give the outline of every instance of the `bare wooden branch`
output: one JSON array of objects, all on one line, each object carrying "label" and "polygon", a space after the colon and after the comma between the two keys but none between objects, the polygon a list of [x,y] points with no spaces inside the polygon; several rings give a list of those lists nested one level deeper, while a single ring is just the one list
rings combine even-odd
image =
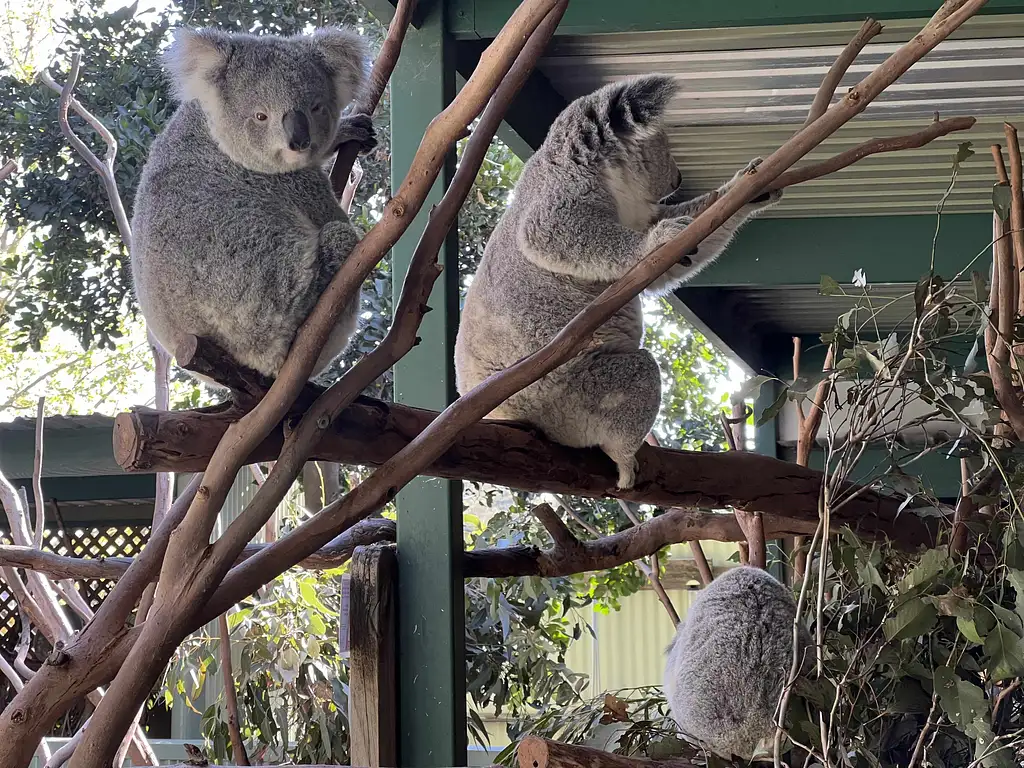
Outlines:
[{"label": "bare wooden branch", "polygon": [[35,548],[41,548],[44,536],[45,526],[45,506],[41,480],[42,476],[44,447],[45,397],[38,398],[35,428],[35,442],[32,483],[35,511],[35,529],[32,537]]},{"label": "bare wooden branch", "polygon": [[854,38],[848,43],[832,65],[819,87],[804,123],[804,127],[809,126],[826,112],[842,79],[857,57],[870,40],[880,34],[883,28],[876,20],[869,18],[864,21]]},{"label": "bare wooden branch", "polygon": [[246,766],[250,765],[240,727],[240,720],[236,687],[233,670],[230,631],[226,613],[222,613],[218,618],[219,648],[219,655],[225,699],[225,707],[228,717],[227,723],[232,751],[232,758],[237,761],[239,765]]},{"label": "bare wooden branch", "polygon": [[[990,374],[997,399],[1012,429],[1018,440],[1024,439],[1024,405],[1014,387],[1009,361],[1016,313],[1015,291],[1017,279],[1014,274],[1013,241],[1001,219],[993,215],[994,230],[993,251],[994,268],[992,288],[995,300],[993,304],[997,316],[989,320],[993,332],[987,334],[987,347]],[[1011,205],[1017,209],[1017,218],[1024,223],[1024,200],[1021,196],[1021,186],[1020,155],[1018,146],[1016,169],[1012,160],[1014,153],[1011,148]],[[1016,133],[1007,131],[1009,141],[1011,135],[1016,141]],[[1011,208],[1011,229],[1013,222],[1013,213]],[[1017,187],[1013,189],[1015,179]]]},{"label": "bare wooden branch", "polygon": [[1010,183],[1008,174],[1004,159],[1002,155],[1002,146],[995,144],[990,147],[992,153],[997,175],[998,183],[1006,185]]},{"label": "bare wooden branch", "polygon": [[[617,490],[615,466],[601,451],[569,448],[547,440],[536,430],[513,422],[484,421],[467,428],[438,460],[421,470],[421,474],[493,484],[529,492],[617,498],[667,507],[723,509],[730,506],[816,522],[822,474],[760,454],[691,452],[643,446],[638,455],[640,466],[635,487],[627,491]],[[205,447],[216,442],[227,429],[226,410],[161,413],[138,408],[132,413],[119,415],[115,423],[115,455],[122,466],[133,471],[195,466],[204,460]],[[361,397],[341,414],[314,453],[320,458],[350,464],[380,466],[389,462],[436,420],[438,413]],[[900,501],[866,490],[844,505],[837,515],[867,538],[884,532],[902,545],[912,547],[932,540],[932,532],[912,515],[905,515],[894,525]],[[275,454],[281,435],[261,446],[262,455],[249,457],[252,462]]]},{"label": "bare wooden branch", "polygon": [[[134,560],[131,558],[114,557],[106,558],[80,558],[64,556],[27,547],[0,545],[0,566],[41,572],[53,578],[92,580],[116,580],[122,578]],[[343,533],[308,558],[299,563],[298,567],[313,570],[327,570],[339,567],[349,560],[356,547],[383,542],[395,542],[396,527],[393,521],[381,518],[372,518],[362,521]],[[238,562],[242,562],[265,548],[268,544],[251,544],[245,548]]]},{"label": "bare wooden branch", "polygon": [[957,117],[944,120],[936,120],[926,128],[912,134],[896,137],[871,139],[847,150],[824,161],[788,171],[780,175],[767,189],[775,190],[823,177],[850,166],[869,156],[873,155],[922,147],[942,136],[972,128],[976,121],[974,117]]},{"label": "bare wooden branch", "polygon": [[[99,119],[93,115],[73,97],[81,69],[81,54],[75,51],[71,58],[71,66],[66,83],[61,87],[49,74],[44,67],[40,74],[40,80],[48,87],[60,94],[58,117],[61,129],[71,145],[86,161],[101,178],[124,245],[130,250],[132,240],[129,220],[118,191],[114,174],[114,166],[118,145],[113,135]],[[108,149],[102,162],[75,133],[71,127],[68,116],[71,108],[81,117],[100,135]]]},{"label": "bare wooden branch", "polygon": [[690,550],[699,572],[701,580],[702,586],[708,586],[714,579],[713,571],[701,546],[699,540],[689,542]]},{"label": "bare wooden branch", "polygon": [[18,171],[19,167],[17,161],[13,159],[9,160],[0,167],[0,182],[4,181]]},{"label": "bare wooden branch", "polygon": [[[352,114],[361,114],[372,115],[376,110],[398,61],[406,34],[417,4],[415,0],[399,0],[380,51],[374,63],[367,86],[354,106]],[[331,185],[346,211],[351,204],[351,194],[347,206],[344,199],[347,188],[351,186],[353,195],[361,177],[361,171],[354,181],[352,171],[358,155],[358,145],[350,142],[340,146],[330,175]]]}]

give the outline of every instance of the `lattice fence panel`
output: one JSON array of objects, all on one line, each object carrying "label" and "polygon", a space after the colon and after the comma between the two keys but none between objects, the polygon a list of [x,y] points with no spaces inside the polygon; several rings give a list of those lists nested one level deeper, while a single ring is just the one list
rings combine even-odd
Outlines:
[{"label": "lattice fence panel", "polygon": [[[44,531],[43,549],[64,556],[84,558],[119,557],[136,557],[149,540],[150,527],[137,525],[99,525],[94,526],[77,526],[62,530],[48,529]],[[17,602],[8,585],[0,573],[0,650],[9,660],[13,659],[19,644],[22,622]],[[76,582],[79,592],[95,612],[116,582],[107,580],[81,580]],[[48,653],[49,645],[39,632],[33,627],[28,663],[31,668],[37,667]],[[13,690],[7,680],[0,674],[0,711],[13,696]],[[9,532],[0,530],[0,543],[12,544]],[[74,623],[78,619],[72,611],[66,610]]]}]

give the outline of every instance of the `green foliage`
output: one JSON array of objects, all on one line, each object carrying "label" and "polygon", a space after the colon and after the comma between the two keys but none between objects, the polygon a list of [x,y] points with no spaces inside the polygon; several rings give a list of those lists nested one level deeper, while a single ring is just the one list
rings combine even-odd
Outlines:
[{"label": "green foliage", "polygon": [[[348,763],[348,664],[340,657],[337,644],[340,601],[340,571],[321,573],[291,571],[264,588],[258,598],[244,603],[228,617],[232,641],[232,664],[236,685],[242,730],[249,754],[274,764],[290,759],[298,763]],[[167,705],[175,692],[193,709],[206,687],[216,680],[217,700],[203,710],[203,730],[215,759],[226,762],[231,755],[218,658],[219,638],[215,627],[212,636],[208,630],[193,636],[179,649],[167,672]]]}]

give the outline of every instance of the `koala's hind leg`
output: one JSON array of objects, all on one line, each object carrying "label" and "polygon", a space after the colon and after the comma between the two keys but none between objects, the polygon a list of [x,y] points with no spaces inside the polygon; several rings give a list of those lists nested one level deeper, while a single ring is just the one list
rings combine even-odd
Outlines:
[{"label": "koala's hind leg", "polygon": [[[358,242],[358,237],[353,227],[346,221],[335,221],[327,223],[321,230],[318,240],[317,276],[314,282],[313,306]],[[358,292],[355,298],[344,308],[321,353],[313,369],[312,376],[318,376],[336,358],[344,351],[356,329],[360,304],[360,298]]]},{"label": "koala's hind leg", "polygon": [[633,487],[638,466],[636,455],[657,418],[661,397],[661,383],[659,366],[648,351],[641,349],[621,349],[597,348],[581,355],[566,366],[562,375],[566,383],[565,398],[559,408],[562,416],[559,434],[549,430],[551,437],[557,441],[581,447],[599,446],[615,463],[618,469],[618,487],[624,489]]}]

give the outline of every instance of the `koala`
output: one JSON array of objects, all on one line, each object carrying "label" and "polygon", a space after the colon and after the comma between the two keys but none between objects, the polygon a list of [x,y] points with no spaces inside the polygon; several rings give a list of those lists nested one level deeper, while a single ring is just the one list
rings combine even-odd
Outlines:
[{"label": "koala", "polygon": [[[762,740],[774,737],[777,705],[792,668],[793,626],[797,606],[789,589],[761,569],[743,566],[731,569],[703,589],[693,601],[668,650],[663,686],[672,717],[682,732],[721,757],[751,759]],[[801,655],[805,657],[811,636],[802,630],[799,636]]]},{"label": "koala", "polygon": [[[491,236],[466,297],[455,349],[457,388],[463,395],[488,377],[540,349],[597,296],[653,250],[686,229],[710,196],[689,199],[680,191],[683,178],[672,157],[663,124],[667,104],[678,88],[671,76],[650,75],[610,84],[571,103],[553,123],[542,146],[525,165],[511,201]],[[638,296],[597,330],[585,351],[496,408],[489,417],[528,422],[557,442],[572,447],[600,447],[618,466],[618,488],[632,488],[638,466],[635,455],[655,422],[661,403],[661,375],[654,357],[641,347],[643,332],[641,300]],[[719,257],[743,222],[781,198],[776,191],[746,206],[653,284],[647,291],[655,296],[670,291]],[[744,173],[754,172],[761,159],[755,159],[712,195],[727,191]]]},{"label": "koala", "polygon": [[[322,28],[311,35],[259,36],[187,28],[178,30],[163,59],[180,105],[154,144],[142,173],[134,205],[131,262],[135,293],[144,318],[159,343],[173,354],[189,335],[212,338],[238,363],[274,378],[286,358],[297,331],[360,237],[335,198],[323,167],[341,142],[356,141],[364,152],[376,145],[369,115],[340,116],[364,83],[368,50],[357,33],[341,28]],[[317,376],[344,350],[356,328],[360,303],[358,295],[344,310],[311,374]]]}]

